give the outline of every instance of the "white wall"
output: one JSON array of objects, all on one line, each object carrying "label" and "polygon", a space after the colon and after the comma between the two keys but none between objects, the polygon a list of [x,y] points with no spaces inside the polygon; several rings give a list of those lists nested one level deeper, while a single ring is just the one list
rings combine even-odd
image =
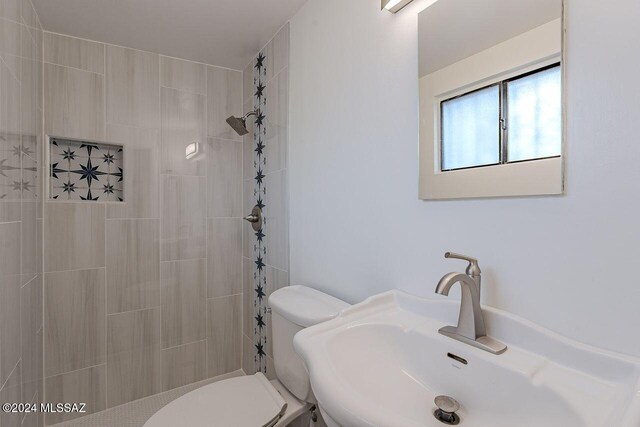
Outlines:
[{"label": "white wall", "polygon": [[432,296],[437,281],[445,272],[463,269],[464,263],[442,259],[443,251],[452,250],[479,257],[484,274],[483,303],[517,314],[580,341],[640,356],[640,281],[638,274],[640,235],[640,148],[638,126],[640,115],[640,56],[638,52],[640,4],[637,0],[567,0],[567,59],[568,147],[566,196],[552,197],[426,202],[418,200],[418,96],[417,13],[433,1],[418,0],[395,16],[381,11],[376,0],[309,0],[291,21],[291,113],[290,117],[291,283],[306,283],[352,302],[394,287],[422,296]]}]

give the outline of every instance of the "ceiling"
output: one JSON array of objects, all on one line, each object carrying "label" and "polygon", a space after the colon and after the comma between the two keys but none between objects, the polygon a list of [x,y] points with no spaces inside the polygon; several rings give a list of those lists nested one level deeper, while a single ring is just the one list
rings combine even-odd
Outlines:
[{"label": "ceiling", "polygon": [[306,0],[33,0],[39,16],[45,30],[93,40],[145,50],[176,57],[241,70],[250,62],[253,57],[297,11]]},{"label": "ceiling", "polygon": [[419,13],[419,47],[420,51],[419,72],[420,77],[445,67],[541,25],[561,17],[562,11],[562,0],[439,0]]}]

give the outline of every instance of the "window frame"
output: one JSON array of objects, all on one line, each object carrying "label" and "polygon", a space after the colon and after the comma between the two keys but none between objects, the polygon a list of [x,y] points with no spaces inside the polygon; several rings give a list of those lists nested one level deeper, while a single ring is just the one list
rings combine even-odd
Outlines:
[{"label": "window frame", "polygon": [[[507,125],[508,121],[508,84],[515,81],[558,67],[562,76],[562,61],[556,58],[553,63],[539,64],[535,64],[539,67],[499,80],[495,81],[449,97],[438,100],[438,129],[439,171],[442,173],[470,169],[493,167],[501,165],[530,162],[561,157],[561,153],[557,155],[510,161],[508,159],[509,130]],[[498,106],[499,116],[496,124],[498,135],[498,148],[499,158],[497,163],[486,164],[444,169],[444,135],[443,137],[444,116],[443,111],[445,103],[494,87],[498,86]]]}]

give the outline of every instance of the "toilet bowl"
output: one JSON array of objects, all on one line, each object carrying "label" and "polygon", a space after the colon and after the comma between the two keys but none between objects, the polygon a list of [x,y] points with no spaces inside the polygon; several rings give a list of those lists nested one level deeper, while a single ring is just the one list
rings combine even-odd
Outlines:
[{"label": "toilet bowl", "polygon": [[174,427],[178,425],[187,425],[191,427],[285,427],[316,403],[305,366],[293,348],[293,337],[299,331],[305,328],[336,317],[340,311],[349,306],[345,302],[313,289],[302,286],[290,286],[274,291],[268,300],[272,311],[273,358],[277,379],[269,381],[261,372],[251,375],[233,378],[206,385],[188,393],[173,401],[158,411],[145,423],[144,427]]}]

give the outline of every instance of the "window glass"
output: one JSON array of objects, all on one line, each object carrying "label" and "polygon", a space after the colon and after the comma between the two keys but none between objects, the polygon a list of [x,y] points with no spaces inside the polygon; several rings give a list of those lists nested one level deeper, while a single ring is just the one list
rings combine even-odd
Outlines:
[{"label": "window glass", "polygon": [[500,92],[498,84],[441,103],[441,132],[442,170],[449,170],[500,163],[499,141],[500,135],[499,129],[500,109]]},{"label": "window glass", "polygon": [[559,65],[558,66],[507,82],[507,127],[508,131],[507,156],[509,162],[557,156],[561,154],[562,129],[561,104],[561,69]]}]

